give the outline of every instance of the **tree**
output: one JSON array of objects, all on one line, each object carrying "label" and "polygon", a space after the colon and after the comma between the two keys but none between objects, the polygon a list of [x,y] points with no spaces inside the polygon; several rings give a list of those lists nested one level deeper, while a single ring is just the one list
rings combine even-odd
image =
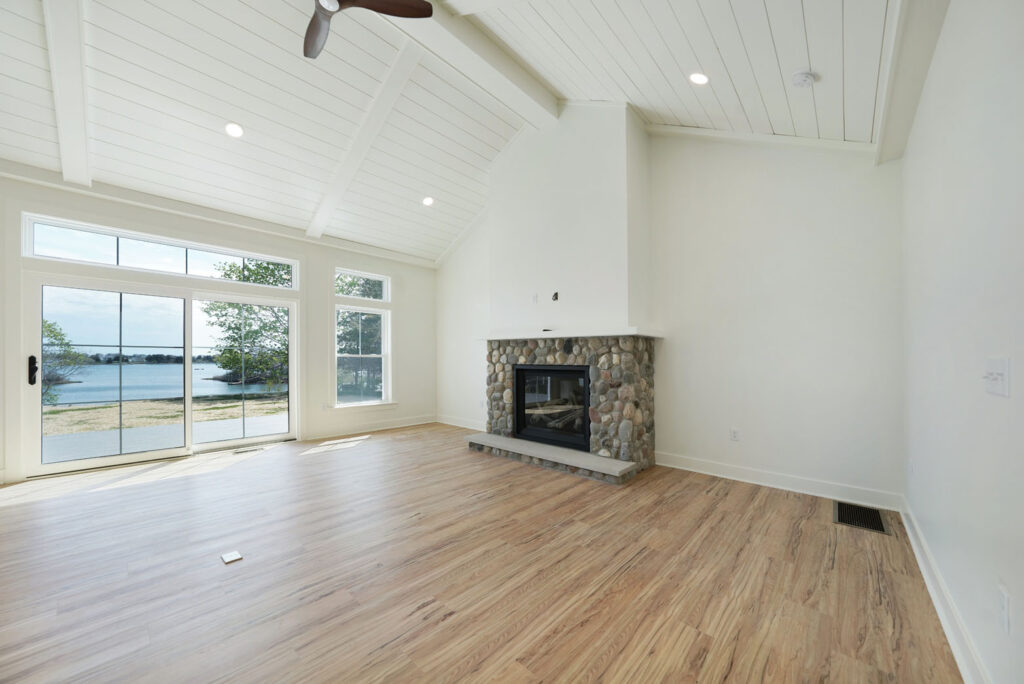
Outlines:
[{"label": "tree", "polygon": [[336,294],[346,296],[352,296],[379,300],[383,300],[383,291],[384,281],[382,280],[345,273],[339,273],[336,277]]},{"label": "tree", "polygon": [[[382,315],[342,310],[337,313],[337,354],[357,354],[380,353]],[[339,273],[336,278],[336,294],[378,300],[383,300],[383,280],[343,273]]]},{"label": "tree", "polygon": [[[289,321],[287,308],[211,301],[203,304],[203,310],[212,324],[221,331],[215,350],[213,361],[228,372],[218,378],[230,382],[260,383],[274,386],[286,383],[288,378]],[[219,263],[214,266],[225,279],[277,286],[287,286],[292,283],[291,265],[245,258],[244,263]]]},{"label": "tree", "polygon": [[[336,335],[338,360],[337,387],[339,397],[346,395],[359,398],[380,394],[382,380],[382,361],[372,358],[355,358],[351,355],[382,354],[382,330],[383,316],[379,313],[339,310],[337,314]],[[336,294],[383,301],[384,280],[343,273],[339,273],[336,278]]]},{"label": "tree", "polygon": [[42,389],[42,399],[44,404],[55,404],[59,398],[58,385],[72,382],[71,378],[90,362],[88,355],[75,350],[63,329],[55,322],[44,319],[42,323],[43,340],[41,385]]}]

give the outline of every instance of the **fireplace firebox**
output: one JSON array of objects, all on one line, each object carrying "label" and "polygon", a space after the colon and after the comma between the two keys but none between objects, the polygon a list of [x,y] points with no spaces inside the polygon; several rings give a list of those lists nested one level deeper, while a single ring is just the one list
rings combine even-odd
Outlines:
[{"label": "fireplace firebox", "polygon": [[514,370],[514,429],[516,437],[585,451],[590,451],[590,383],[588,366],[547,365],[515,365]]}]

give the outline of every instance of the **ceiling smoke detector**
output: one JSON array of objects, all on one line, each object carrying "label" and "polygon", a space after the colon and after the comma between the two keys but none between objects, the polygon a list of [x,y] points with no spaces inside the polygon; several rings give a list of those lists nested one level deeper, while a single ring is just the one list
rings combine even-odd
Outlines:
[{"label": "ceiling smoke detector", "polygon": [[810,71],[801,71],[793,74],[792,79],[793,86],[800,88],[807,88],[813,86],[817,79],[817,75]]}]

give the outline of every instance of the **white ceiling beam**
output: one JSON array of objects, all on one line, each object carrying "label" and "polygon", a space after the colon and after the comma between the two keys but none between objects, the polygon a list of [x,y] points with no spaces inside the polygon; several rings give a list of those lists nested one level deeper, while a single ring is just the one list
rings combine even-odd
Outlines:
[{"label": "white ceiling beam", "polygon": [[85,81],[84,26],[82,0],[43,0],[43,10],[62,174],[65,181],[89,187],[92,183],[87,126],[87,100]]},{"label": "white ceiling beam", "polygon": [[424,49],[412,40],[407,40],[391,65],[347,152],[334,169],[328,181],[322,198],[307,230],[307,237],[320,237],[343,198],[404,89],[419,61]]},{"label": "white ceiling beam", "polygon": [[433,18],[429,19],[407,19],[387,17],[395,26],[453,67],[535,127],[542,128],[558,120],[558,104],[554,95],[543,85],[466,18],[452,14],[435,1]]},{"label": "white ceiling beam", "polygon": [[950,0],[901,0],[894,45],[888,73],[885,79],[876,116],[878,124],[876,163],[881,164],[902,157],[909,139],[917,108]]}]

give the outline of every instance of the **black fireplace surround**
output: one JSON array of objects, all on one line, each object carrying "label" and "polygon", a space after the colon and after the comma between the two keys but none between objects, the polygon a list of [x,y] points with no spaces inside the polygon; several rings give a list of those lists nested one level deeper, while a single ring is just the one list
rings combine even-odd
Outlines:
[{"label": "black fireplace surround", "polygon": [[590,383],[588,366],[549,365],[514,365],[514,433],[515,437],[590,452]]}]

